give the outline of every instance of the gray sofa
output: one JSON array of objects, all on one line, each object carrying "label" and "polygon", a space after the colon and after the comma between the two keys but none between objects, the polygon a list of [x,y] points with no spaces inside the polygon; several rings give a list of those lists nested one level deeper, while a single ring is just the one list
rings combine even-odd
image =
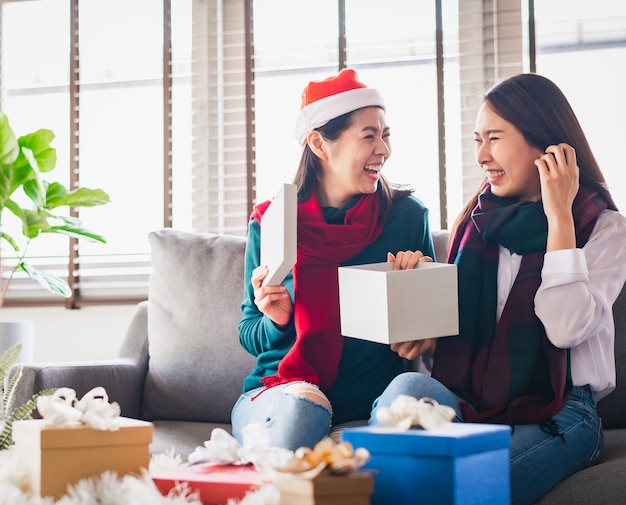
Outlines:
[{"label": "gray sofa", "polygon": [[[97,362],[28,364],[19,385],[17,402],[25,401],[35,391],[52,387],[73,387],[79,396],[95,386],[104,386],[111,400],[119,402],[124,416],[154,421],[155,431],[152,453],[172,451],[185,457],[210,436],[213,427],[229,428],[230,411],[240,392],[243,378],[254,367],[254,359],[239,346],[237,331],[243,287],[243,261],[245,238],[231,236],[187,233],[164,228],[151,234],[152,266],[148,300],[138,304],[117,359]],[[538,504],[611,504],[626,503],[626,359],[626,296],[623,291],[615,305],[618,386],[614,393],[599,403],[605,430],[605,450],[602,463],[573,475],[540,500]],[[436,232],[434,237],[438,258],[445,258],[447,232]]]}]

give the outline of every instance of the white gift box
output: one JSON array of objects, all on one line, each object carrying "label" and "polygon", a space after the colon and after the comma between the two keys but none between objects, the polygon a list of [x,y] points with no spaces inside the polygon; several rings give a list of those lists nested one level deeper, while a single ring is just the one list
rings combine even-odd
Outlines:
[{"label": "white gift box", "polygon": [[261,265],[267,264],[270,270],[263,282],[263,286],[271,286],[280,285],[295,263],[297,258],[297,192],[296,185],[284,183],[280,188],[261,218],[261,233],[260,256]]},{"label": "white gift box", "polygon": [[420,262],[416,269],[392,271],[393,262],[383,262],[370,264],[338,267],[341,329],[344,336],[357,338],[387,344],[428,338],[458,335],[458,312],[457,267],[453,264],[430,262]]}]

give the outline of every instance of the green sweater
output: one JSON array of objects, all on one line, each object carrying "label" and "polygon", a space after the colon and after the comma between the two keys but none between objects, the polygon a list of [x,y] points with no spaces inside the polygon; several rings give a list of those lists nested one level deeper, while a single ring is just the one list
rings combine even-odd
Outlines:
[{"label": "green sweater", "polygon": [[[348,337],[344,337],[344,344],[336,381],[328,391],[324,391],[333,405],[333,424],[369,418],[372,403],[395,376],[405,370],[405,361],[387,345]],[[257,359],[253,372],[244,379],[243,388],[244,392],[261,386],[260,378],[277,373],[278,364],[290,348],[296,337],[293,322],[284,330],[279,330],[270,319],[262,314],[254,303],[254,293],[250,280],[252,272],[260,263],[260,225],[255,219],[249,225],[244,271],[244,297],[241,305],[242,315],[239,325],[239,338],[243,347]],[[395,253],[406,250],[419,250],[434,259],[434,250],[428,223],[428,209],[416,198],[411,196],[395,203],[387,218],[383,230],[378,239],[361,252],[341,265],[351,265],[384,262],[388,252]],[[346,209],[324,209],[327,220],[341,218]],[[293,299],[293,279],[290,272],[284,282]]]}]

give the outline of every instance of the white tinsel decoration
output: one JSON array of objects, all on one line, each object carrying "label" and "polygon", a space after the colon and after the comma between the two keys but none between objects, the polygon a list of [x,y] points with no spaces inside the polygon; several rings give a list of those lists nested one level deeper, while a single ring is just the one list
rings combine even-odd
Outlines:
[{"label": "white tinsel decoration", "polygon": [[[82,480],[68,489],[68,493],[56,501],[50,497],[42,498],[26,491],[26,475],[13,450],[0,451],[0,505],[175,505],[202,505],[199,497],[186,485],[179,486],[172,490],[168,496],[163,496],[145,470],[140,477],[130,475],[120,476],[114,472],[105,472],[99,476]],[[273,485],[269,484],[249,493],[241,501],[229,500],[228,505],[280,505],[280,496],[278,491]],[[150,468],[161,469],[174,468],[188,464],[172,450],[162,454],[154,455],[150,462]]]},{"label": "white tinsel decoration", "polygon": [[266,484],[257,490],[248,492],[241,501],[230,499],[228,500],[227,505],[280,505],[280,491],[272,484]]}]

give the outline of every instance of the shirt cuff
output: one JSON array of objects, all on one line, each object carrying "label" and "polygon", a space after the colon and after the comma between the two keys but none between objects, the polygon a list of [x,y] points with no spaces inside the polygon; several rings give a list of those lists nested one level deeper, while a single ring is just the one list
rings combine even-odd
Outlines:
[{"label": "shirt cuff", "polygon": [[577,248],[575,249],[568,249],[546,252],[544,258],[544,262],[542,272],[542,283],[543,287],[551,285],[559,285],[588,280],[588,271],[584,250]]}]

